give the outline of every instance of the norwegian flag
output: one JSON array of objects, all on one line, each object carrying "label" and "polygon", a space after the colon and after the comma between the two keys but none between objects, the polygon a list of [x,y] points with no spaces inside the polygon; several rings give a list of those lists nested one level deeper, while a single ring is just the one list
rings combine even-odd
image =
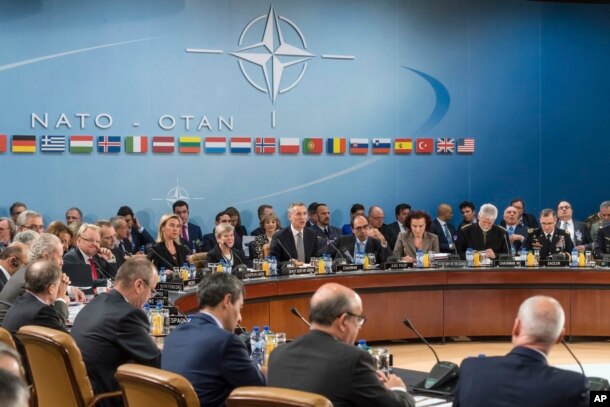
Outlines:
[{"label": "norwegian flag", "polygon": [[276,137],[265,137],[263,138],[259,137],[255,139],[255,154],[274,154],[276,150]]},{"label": "norwegian flag", "polygon": [[437,153],[442,154],[450,154],[454,153],[455,149],[455,140],[452,138],[438,138],[437,141]]}]

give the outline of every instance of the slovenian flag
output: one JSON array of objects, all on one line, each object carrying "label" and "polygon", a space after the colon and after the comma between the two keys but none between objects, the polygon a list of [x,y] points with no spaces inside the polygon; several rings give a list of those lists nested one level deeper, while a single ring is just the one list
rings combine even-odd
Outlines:
[{"label": "slovenian flag", "polygon": [[204,152],[211,154],[222,154],[226,152],[226,137],[206,137],[204,143]]},{"label": "slovenian flag", "polygon": [[251,138],[247,137],[232,137],[230,140],[230,153],[235,154],[251,154]]},{"label": "slovenian flag", "polygon": [[372,153],[375,154],[389,154],[390,152],[391,142],[390,138],[374,138],[372,144]]},{"label": "slovenian flag", "polygon": [[148,149],[148,136],[127,136],[125,139],[125,149],[126,153],[147,153]]},{"label": "slovenian flag", "polygon": [[330,154],[345,154],[346,150],[346,139],[344,138],[328,138],[327,141],[327,153]]},{"label": "slovenian flag", "polygon": [[368,154],[369,143],[369,139],[353,138],[351,139],[350,140],[350,154],[355,154],[359,155]]}]

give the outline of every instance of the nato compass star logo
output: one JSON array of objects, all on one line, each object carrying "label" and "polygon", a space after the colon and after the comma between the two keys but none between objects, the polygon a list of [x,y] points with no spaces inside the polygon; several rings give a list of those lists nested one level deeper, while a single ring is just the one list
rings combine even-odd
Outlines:
[{"label": "nato compass star logo", "polygon": [[[307,44],[304,36],[296,24],[289,19],[276,13],[272,5],[266,15],[258,16],[249,22],[242,31],[238,43],[239,48],[229,54],[237,58],[241,72],[250,85],[259,91],[268,94],[273,106],[279,95],[292,90],[302,79],[308,66],[308,61],[316,56],[307,50]],[[224,54],[224,50],[187,48],[186,53]],[[354,60],[356,56],[321,54],[321,59]],[[287,79],[289,69],[298,70],[294,78]],[[253,74],[262,73],[263,82],[253,80]],[[261,40],[246,45],[246,38],[261,38]],[[275,127],[275,111],[272,111],[272,127]]]},{"label": "nato compass star logo", "polygon": [[199,198],[191,197],[187,190],[179,185],[179,179],[177,179],[176,186],[171,188],[167,193],[165,198],[152,198],[153,201],[165,201],[171,209],[175,201],[182,200],[187,202],[187,203],[191,200],[203,200],[206,198]]}]

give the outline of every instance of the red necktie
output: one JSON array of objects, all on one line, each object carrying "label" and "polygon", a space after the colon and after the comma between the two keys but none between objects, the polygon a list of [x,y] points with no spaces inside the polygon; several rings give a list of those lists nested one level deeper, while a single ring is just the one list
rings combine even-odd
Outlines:
[{"label": "red necktie", "polygon": [[188,232],[187,225],[183,225],[182,228],[182,237],[183,241],[188,242]]},{"label": "red necktie", "polygon": [[90,257],[89,262],[91,268],[91,272],[92,278],[94,281],[98,279],[98,275],[95,264],[94,263],[92,257],[91,259]]}]

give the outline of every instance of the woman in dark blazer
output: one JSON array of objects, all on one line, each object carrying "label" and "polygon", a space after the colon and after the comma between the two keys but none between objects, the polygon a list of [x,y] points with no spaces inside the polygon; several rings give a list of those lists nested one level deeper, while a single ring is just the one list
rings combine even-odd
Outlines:
[{"label": "woman in dark blazer", "polygon": [[248,234],[247,230],[241,223],[241,219],[239,211],[234,207],[229,207],[224,210],[230,217],[230,222],[234,229],[235,234],[242,238]]},{"label": "woman in dark blazer", "polygon": [[250,245],[250,259],[264,259],[263,245],[269,245],[274,234],[281,229],[280,221],[273,212],[262,217],[260,221],[260,227],[263,232],[263,234],[256,236],[255,240]]},{"label": "woman in dark blazer", "polygon": [[399,256],[404,260],[408,262],[413,262],[416,258],[416,253],[418,249],[424,252],[439,252],[439,243],[437,235],[426,231],[432,222],[430,217],[426,212],[420,211],[416,211],[409,214],[405,222],[405,227],[408,231],[400,233],[394,248],[394,254]]},{"label": "woman in dark blazer", "polygon": [[219,263],[222,261],[227,261],[233,266],[241,264],[249,265],[245,263],[245,254],[242,248],[238,246],[234,246],[235,242],[234,229],[232,224],[222,223],[215,226],[215,236],[218,243],[207,253],[207,259],[208,263]]},{"label": "woman in dark blazer", "polygon": [[181,267],[184,263],[188,263],[187,258],[190,253],[187,247],[179,243],[181,227],[181,221],[177,214],[167,214],[162,216],[159,225],[156,243],[150,249],[147,256],[159,270],[162,266],[167,270],[173,270],[174,267]]}]

